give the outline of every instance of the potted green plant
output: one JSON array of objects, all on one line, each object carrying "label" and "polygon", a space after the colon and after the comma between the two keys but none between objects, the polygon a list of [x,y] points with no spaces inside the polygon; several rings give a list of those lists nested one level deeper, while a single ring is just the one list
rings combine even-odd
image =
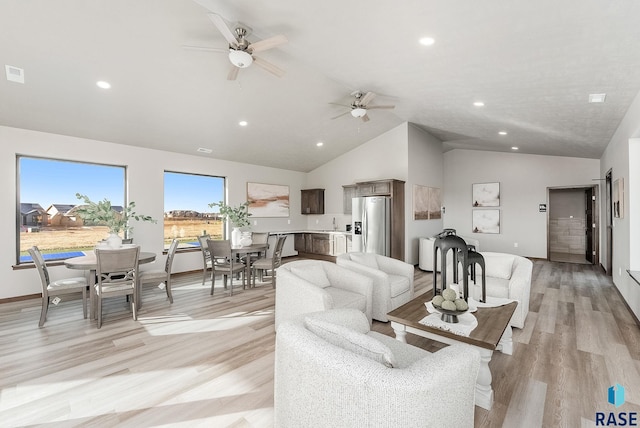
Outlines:
[{"label": "potted green plant", "polygon": [[115,211],[110,201],[106,198],[98,202],[91,201],[87,196],[76,192],[76,197],[85,204],[77,207],[74,212],[86,222],[96,224],[106,225],[109,229],[110,235],[107,241],[111,247],[118,248],[122,243],[122,239],[119,235],[120,231],[124,231],[125,237],[129,236],[133,228],[129,223],[131,219],[138,221],[148,221],[154,223],[158,222],[150,216],[139,214],[135,212],[135,203],[132,201],[120,212]]},{"label": "potted green plant", "polygon": [[240,245],[240,242],[242,233],[239,228],[250,226],[249,216],[252,216],[248,211],[249,202],[243,203],[236,207],[226,204],[222,201],[211,203],[210,202],[209,207],[219,206],[219,214],[232,225],[231,239],[232,245],[236,246]]}]

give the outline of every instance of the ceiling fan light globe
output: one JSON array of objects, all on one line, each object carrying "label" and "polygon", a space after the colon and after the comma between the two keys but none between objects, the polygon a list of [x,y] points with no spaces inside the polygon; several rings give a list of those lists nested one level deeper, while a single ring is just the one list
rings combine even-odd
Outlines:
[{"label": "ceiling fan light globe", "polygon": [[248,67],[252,64],[253,60],[252,56],[248,52],[240,50],[230,49],[229,54],[229,59],[231,63],[235,66],[240,68],[244,68]]},{"label": "ceiling fan light globe", "polygon": [[366,109],[359,107],[358,107],[351,110],[351,115],[355,118],[360,118],[366,115],[367,111]]}]

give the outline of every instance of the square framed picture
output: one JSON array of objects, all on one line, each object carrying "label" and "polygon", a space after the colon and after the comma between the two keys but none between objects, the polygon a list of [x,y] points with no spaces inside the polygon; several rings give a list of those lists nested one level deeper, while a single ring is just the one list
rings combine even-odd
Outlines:
[{"label": "square framed picture", "polygon": [[289,186],[247,182],[247,201],[249,202],[248,211],[253,217],[289,217]]},{"label": "square framed picture", "polygon": [[472,229],[473,233],[492,234],[500,234],[500,210],[496,209],[485,209],[487,210],[474,209],[472,212]]},{"label": "square framed picture", "polygon": [[500,206],[500,182],[495,182],[493,183],[476,183],[472,185],[472,207],[496,207]]}]

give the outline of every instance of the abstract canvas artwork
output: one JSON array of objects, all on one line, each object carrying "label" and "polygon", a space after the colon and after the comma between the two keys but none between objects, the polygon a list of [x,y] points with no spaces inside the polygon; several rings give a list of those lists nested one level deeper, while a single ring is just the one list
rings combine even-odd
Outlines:
[{"label": "abstract canvas artwork", "polygon": [[480,210],[474,209],[472,215],[472,229],[473,233],[494,234],[500,234],[500,210],[496,209]]},{"label": "abstract canvas artwork", "polygon": [[289,217],[289,186],[285,185],[279,185],[247,182],[247,201],[249,202],[248,211],[253,217]]},{"label": "abstract canvas artwork", "polygon": [[619,178],[614,181],[613,185],[612,194],[613,214],[615,218],[624,218],[624,183],[623,178]]},{"label": "abstract canvas artwork", "polygon": [[472,185],[472,203],[473,207],[496,207],[500,206],[500,183],[497,182],[493,183],[477,183]]},{"label": "abstract canvas artwork", "polygon": [[441,190],[442,189],[419,185],[413,185],[413,220],[420,220],[441,219]]}]

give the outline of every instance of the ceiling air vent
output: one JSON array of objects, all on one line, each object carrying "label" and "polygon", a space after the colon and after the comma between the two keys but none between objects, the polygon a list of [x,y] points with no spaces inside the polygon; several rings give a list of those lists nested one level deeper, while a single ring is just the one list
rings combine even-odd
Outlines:
[{"label": "ceiling air vent", "polygon": [[10,81],[24,84],[24,70],[20,68],[8,65],[5,65],[6,71],[6,76],[8,81]]},{"label": "ceiling air vent", "polygon": [[197,152],[204,153],[212,153],[212,149],[204,148],[199,148],[198,147]]},{"label": "ceiling air vent", "polygon": [[605,102],[606,94],[589,94],[589,103],[601,103]]}]

